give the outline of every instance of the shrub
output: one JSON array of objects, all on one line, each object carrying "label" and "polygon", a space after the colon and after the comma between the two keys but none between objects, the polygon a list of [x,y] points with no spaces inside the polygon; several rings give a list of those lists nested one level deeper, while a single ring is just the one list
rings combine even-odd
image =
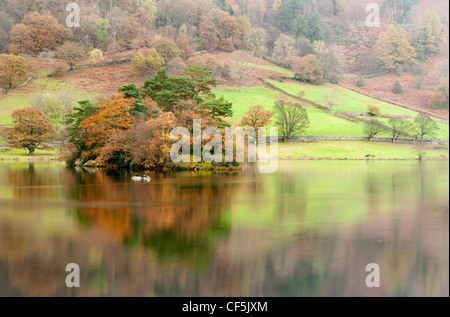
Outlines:
[{"label": "shrub", "polygon": [[61,76],[68,71],[67,67],[65,67],[63,63],[57,62],[54,65],[53,63],[51,75],[53,77],[57,77]]},{"label": "shrub", "polygon": [[363,77],[358,77],[360,78],[356,81],[355,85],[358,87],[362,87],[365,86],[365,81]]},{"label": "shrub", "polygon": [[449,108],[449,78],[446,78],[435,88],[433,96],[431,97],[429,101],[429,105],[433,108]]},{"label": "shrub", "polygon": [[419,76],[416,76],[414,80],[414,88],[419,89],[419,90],[423,88],[423,81],[424,83],[423,77]]},{"label": "shrub", "polygon": [[395,69],[395,74],[396,76],[400,76],[403,75],[404,70],[402,65],[397,65]]},{"label": "shrub", "polygon": [[396,94],[403,94],[403,87],[399,80],[397,79],[394,84],[392,90],[393,93]]},{"label": "shrub", "polygon": [[425,76],[426,72],[425,64],[423,63],[417,63],[412,66],[412,71],[414,75],[419,76]]},{"label": "shrub", "polygon": [[292,69],[295,75],[296,79],[303,82],[307,82],[313,84],[322,84],[324,80],[323,75],[324,74],[322,66],[320,60],[317,59],[315,55],[310,54],[299,59],[292,64]]},{"label": "shrub", "polygon": [[367,112],[372,115],[375,116],[380,115],[382,112],[381,106],[373,104],[368,104],[367,107]]}]

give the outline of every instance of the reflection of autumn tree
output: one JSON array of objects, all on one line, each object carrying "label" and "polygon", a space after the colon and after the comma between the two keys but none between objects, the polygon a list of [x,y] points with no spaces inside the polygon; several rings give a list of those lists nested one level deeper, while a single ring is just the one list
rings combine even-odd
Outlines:
[{"label": "reflection of autumn tree", "polygon": [[[357,178],[364,174],[364,180],[356,183],[365,189],[358,194],[366,193],[368,188],[377,191],[376,195],[365,196],[360,206],[366,209],[365,218],[359,222],[331,221],[326,216],[346,211],[337,208],[328,212],[323,211],[334,206],[328,202],[313,210],[321,220],[317,226],[305,225],[311,219],[304,216],[316,201],[337,196],[336,186],[330,180],[318,182],[331,188],[308,187],[324,174],[307,168],[301,177],[281,168],[279,173],[267,178],[236,176],[229,177],[183,174],[153,174],[151,183],[129,183],[130,175],[122,171],[79,170],[75,172],[57,169],[62,176],[44,187],[51,187],[63,180],[69,190],[59,194],[66,196],[68,205],[78,204],[77,212],[87,226],[82,225],[63,208],[47,212],[40,206],[18,213],[7,204],[0,214],[0,295],[73,296],[374,296],[418,295],[435,296],[448,295],[448,252],[441,252],[448,244],[448,215],[445,198],[449,186],[438,187],[439,181],[449,181],[439,170],[423,165],[423,170],[415,174],[402,171],[379,175],[373,173],[370,183],[366,182],[366,173],[354,173]],[[256,201],[260,197],[275,201],[269,209],[274,208],[276,217],[268,225],[256,226],[241,223],[236,214],[246,211],[241,200],[248,204],[249,211],[257,211],[263,203]],[[78,263],[81,269],[81,288],[76,290],[65,287],[65,265],[72,262]],[[380,264],[382,288],[370,289],[365,286],[365,266],[372,262]],[[49,231],[45,229],[58,213],[68,216],[61,219],[61,229]],[[24,169],[0,169],[0,175],[28,172]],[[395,194],[398,211],[387,210],[386,205],[393,206],[391,196]],[[395,182],[396,190],[383,190],[382,184]],[[370,212],[366,200],[371,200],[377,208]],[[341,182],[342,178],[325,171],[329,177]],[[7,176],[0,183],[0,189],[11,179]],[[218,239],[219,234],[226,234],[226,239]],[[40,171],[36,163],[34,173]],[[52,178],[53,172],[45,171]]]},{"label": "reflection of autumn tree", "polygon": [[18,163],[12,168],[8,170],[7,177],[7,182],[13,189],[13,195],[17,202],[21,202],[23,198],[29,200],[34,199],[52,199],[60,194],[60,189],[52,185],[59,184],[61,175],[59,170],[52,168],[52,164],[40,164],[31,162],[22,164]]},{"label": "reflection of autumn tree", "polygon": [[[55,241],[49,241],[45,244],[40,244],[35,241],[32,236],[23,234],[23,232],[4,226],[0,228],[0,270],[2,267],[2,261],[7,263],[9,270],[9,287],[23,296],[53,296],[65,285],[60,282],[65,280],[65,273],[63,269],[66,265],[62,262],[57,264],[49,260],[53,258],[54,253],[61,252],[68,253],[67,245],[62,245]],[[2,281],[2,288],[8,285],[3,285],[4,281]]]},{"label": "reflection of autumn tree", "polygon": [[193,182],[192,178],[188,177],[167,180],[160,175],[152,175],[152,183],[129,183],[129,174],[124,181],[120,175],[110,176],[102,171],[79,173],[81,183],[102,184],[91,186],[75,186],[72,190],[72,199],[83,201],[84,206],[78,209],[77,213],[81,221],[99,226],[104,229],[116,239],[130,245],[142,244],[151,249],[160,256],[191,256],[195,251],[200,258],[210,252],[212,237],[222,234],[230,229],[221,213],[228,210],[230,206],[230,200],[239,187],[235,184],[215,182],[213,178],[206,178],[199,184],[197,179]]}]

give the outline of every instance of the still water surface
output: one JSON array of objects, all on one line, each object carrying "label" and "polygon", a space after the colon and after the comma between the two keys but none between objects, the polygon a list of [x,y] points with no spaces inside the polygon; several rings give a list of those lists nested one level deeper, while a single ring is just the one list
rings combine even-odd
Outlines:
[{"label": "still water surface", "polygon": [[[384,161],[281,161],[278,172],[273,174],[193,173],[151,174],[151,183],[134,183],[129,172],[70,169],[59,163],[36,163],[0,162],[0,296],[449,296],[449,164],[441,161]],[[65,285],[67,263],[78,263],[81,271],[81,288],[68,289]],[[376,262],[380,268],[380,288],[366,288],[366,266]]]}]

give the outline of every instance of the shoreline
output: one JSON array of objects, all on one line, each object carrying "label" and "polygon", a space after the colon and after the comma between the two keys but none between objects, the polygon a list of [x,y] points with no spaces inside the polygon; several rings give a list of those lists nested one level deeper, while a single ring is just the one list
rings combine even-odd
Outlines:
[{"label": "shoreline", "polygon": [[[326,158],[328,157],[320,158],[310,158],[298,157],[300,158],[292,157],[284,157],[282,158],[278,158],[278,160],[302,160],[309,161],[313,160],[332,161],[419,161],[419,159],[417,158]],[[448,161],[450,157],[444,157],[442,158],[438,157],[434,157],[432,158],[422,158],[422,160],[439,161]]]},{"label": "shoreline", "polygon": [[[419,161],[419,158],[341,158],[319,157],[278,157],[277,159],[280,161],[286,160],[287,161],[297,160],[306,161],[318,160],[323,161]],[[17,157],[7,158],[1,157],[0,162],[4,161],[7,162],[37,162],[46,163],[50,162],[61,163],[65,163],[67,162],[56,157],[51,158],[41,157]],[[448,161],[450,158],[448,157],[426,157],[421,160],[432,161]],[[197,170],[238,170],[243,168],[235,167],[231,168],[223,167],[217,167],[219,168],[208,169],[200,168]],[[75,167],[92,168],[108,168],[103,166],[77,166]],[[196,170],[194,169],[185,169],[188,170]]]}]

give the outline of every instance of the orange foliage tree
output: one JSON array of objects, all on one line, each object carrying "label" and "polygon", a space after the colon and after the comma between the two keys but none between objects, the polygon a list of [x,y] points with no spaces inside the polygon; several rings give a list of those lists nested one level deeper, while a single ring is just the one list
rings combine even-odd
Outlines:
[{"label": "orange foliage tree", "polygon": [[70,37],[71,30],[58,23],[57,19],[50,15],[39,15],[38,13],[34,13],[32,17],[23,21],[22,23],[15,25],[11,31],[10,36],[11,43],[10,48],[11,52],[17,54],[36,54],[47,48],[54,50],[57,46],[61,44]]},{"label": "orange foliage tree", "polygon": [[105,101],[104,103],[98,106],[98,111],[97,113],[81,122],[80,127],[85,130],[86,135],[85,142],[86,146],[102,145],[111,134],[122,130],[126,130],[130,128],[132,124],[132,119],[130,115],[130,109],[134,101],[134,98],[126,98],[123,96],[113,96]]},{"label": "orange foliage tree", "polygon": [[5,128],[8,142],[11,147],[20,148],[25,148],[29,151],[29,155],[33,155],[36,148],[44,142],[47,141],[56,135],[56,131],[52,124],[50,119],[40,110],[33,108],[24,108],[13,112],[12,116],[14,128]]},{"label": "orange foliage tree", "polygon": [[253,127],[257,132],[258,128],[267,126],[271,124],[271,119],[275,113],[272,111],[266,111],[263,106],[259,105],[255,105],[248,110],[242,118],[239,125],[243,127]]},{"label": "orange foliage tree", "polygon": [[137,119],[135,123],[130,129],[126,130],[117,131],[111,135],[99,151],[99,155],[97,159],[100,164],[106,165],[111,164],[127,166],[131,163],[141,166],[146,169],[163,167],[170,162],[170,150],[175,141],[170,138],[171,131],[179,124],[177,119],[173,113],[169,112],[161,112],[157,117],[149,119],[146,123],[142,118]]}]

